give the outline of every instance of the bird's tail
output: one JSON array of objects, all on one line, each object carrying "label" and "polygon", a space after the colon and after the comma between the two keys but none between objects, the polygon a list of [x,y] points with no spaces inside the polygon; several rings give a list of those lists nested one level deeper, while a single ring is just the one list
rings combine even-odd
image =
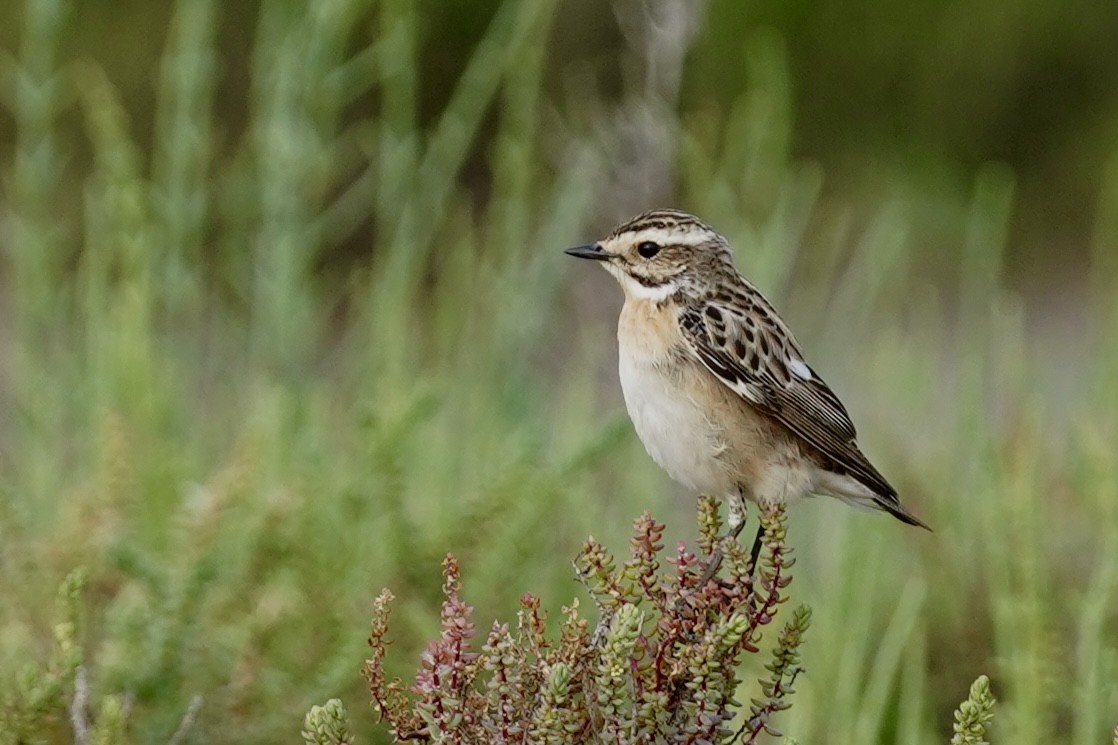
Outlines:
[{"label": "bird's tail", "polygon": [[895,495],[887,496],[875,495],[874,500],[874,506],[882,510],[887,512],[899,520],[907,524],[923,528],[931,532],[932,528],[913,514],[901,504]]},{"label": "bird's tail", "polygon": [[829,471],[821,470],[816,473],[817,484],[821,492],[839,499],[856,508],[872,511],[885,511],[904,523],[932,531],[931,527],[906,509],[899,501],[894,490],[883,478],[879,478],[879,487],[884,493],[873,488],[850,476]]}]

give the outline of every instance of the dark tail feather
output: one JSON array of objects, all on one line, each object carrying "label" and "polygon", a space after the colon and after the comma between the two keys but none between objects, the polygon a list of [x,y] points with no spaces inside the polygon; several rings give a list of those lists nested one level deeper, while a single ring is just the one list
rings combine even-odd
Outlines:
[{"label": "dark tail feather", "polygon": [[881,509],[889,513],[899,520],[907,524],[923,528],[931,532],[933,532],[931,527],[907,510],[895,497],[891,498],[877,496],[874,501],[876,505]]}]

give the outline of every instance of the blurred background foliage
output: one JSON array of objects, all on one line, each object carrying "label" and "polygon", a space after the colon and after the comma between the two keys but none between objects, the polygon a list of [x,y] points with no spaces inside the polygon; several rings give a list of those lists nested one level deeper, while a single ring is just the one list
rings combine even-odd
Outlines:
[{"label": "blurred background foliage", "polygon": [[[816,610],[796,705],[777,726],[805,742],[944,742],[952,708],[978,673],[988,673],[1001,704],[994,734],[1007,743],[1103,743],[1118,713],[1118,221],[1118,4],[1091,2],[886,3],[489,0],[413,3],[408,0],[93,2],[26,0],[0,4],[0,743],[69,740],[73,665],[87,670],[89,708],[110,741],[166,742],[194,710],[187,740],[269,742],[295,735],[309,705],[340,695],[363,742],[378,739],[359,674],[372,598],[386,584],[398,595],[396,661],[403,673],[437,623],[440,557],[454,550],[480,618],[505,617],[529,588],[554,611],[576,593],[569,562],[588,533],[618,548],[642,508],[670,516],[668,538],[689,538],[690,508],[642,452],[621,409],[611,355],[618,292],[608,277],[563,259],[561,252],[643,208],[671,204],[694,210],[730,237],[742,267],[784,310],[819,368],[849,403],[870,453],[937,533],[928,536],[821,501],[797,509],[790,532],[800,558],[793,595]],[[70,580],[61,617],[54,589],[83,566],[82,592]]]},{"label": "blurred background foliage", "polygon": [[[975,168],[991,159],[1008,164],[1017,176],[1019,202],[1010,225],[1011,281],[1042,292],[1049,272],[1075,273],[1085,258],[1103,166],[1118,137],[1118,65],[1112,53],[1118,6],[1084,0],[1061,4],[1045,0],[986,0],[968,4],[811,1],[801,2],[710,0],[701,39],[692,49],[684,71],[683,108],[687,113],[712,109],[721,114],[747,88],[747,40],[761,28],[776,32],[787,56],[795,115],[789,123],[794,155],[818,161],[826,169],[829,193],[887,186],[900,170],[909,178],[948,190],[963,188]],[[174,3],[134,1],[109,5],[93,2],[70,6],[59,49],[64,59],[93,59],[105,70],[135,121],[136,144],[149,151],[156,135],[151,119],[157,103],[156,71]],[[450,2],[417,2],[417,75],[423,82],[416,104],[419,124],[428,125],[435,119],[499,5],[498,0],[454,0]],[[621,95],[626,69],[617,62],[623,38],[610,3],[572,0],[559,6],[547,44],[547,90],[552,93],[577,71],[589,71],[606,96]],[[213,81],[218,145],[235,143],[250,117],[249,73],[260,3],[253,0],[221,7]],[[21,2],[9,2],[0,7],[0,48],[15,50],[20,36]],[[376,112],[372,96],[352,107],[351,114]],[[353,48],[369,41],[366,27],[345,41]],[[1,141],[11,143],[12,123],[0,120]]]}]

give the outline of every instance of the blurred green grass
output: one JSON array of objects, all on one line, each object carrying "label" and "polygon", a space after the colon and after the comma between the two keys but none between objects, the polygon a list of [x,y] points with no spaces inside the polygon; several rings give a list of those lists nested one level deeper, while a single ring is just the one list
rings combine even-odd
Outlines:
[{"label": "blurred green grass", "polygon": [[[168,740],[195,694],[205,701],[191,739],[210,742],[271,741],[294,736],[308,706],[336,695],[347,701],[360,739],[378,742],[358,673],[372,598],[386,584],[399,596],[396,661],[402,668],[437,624],[439,561],[448,549],[459,555],[479,618],[506,616],[527,589],[555,610],[577,592],[568,562],[587,533],[618,546],[640,509],[673,515],[671,535],[686,537],[693,521],[628,430],[610,363],[615,287],[563,261],[561,249],[602,231],[632,195],[600,192],[627,179],[605,128],[624,129],[608,100],[549,97],[556,2],[501,3],[435,113],[420,77],[429,29],[409,1],[263,2],[251,40],[245,131],[231,131],[214,99],[222,16],[212,1],[177,2],[155,72],[154,116],[137,116],[99,62],[63,56],[76,10],[59,0],[27,0],[15,53],[0,62],[11,142],[4,152],[0,345],[0,701],[12,700],[22,668],[47,657],[56,586],[77,565],[88,571],[81,639],[94,697],[125,696],[131,741]],[[1051,359],[1066,341],[1033,333],[1023,300],[1004,285],[1018,179],[1003,163],[985,163],[952,180],[897,168],[884,183],[836,204],[819,165],[793,157],[795,78],[780,33],[762,30],[746,38],[746,88],[723,106],[647,107],[672,136],[677,203],[709,219],[737,245],[741,265],[787,312],[826,378],[849,400],[870,452],[937,533],[927,536],[819,500],[797,509],[791,535],[800,557],[794,595],[816,610],[798,699],[781,726],[804,742],[944,742],[954,706],[978,673],[988,673],[1001,703],[994,732],[999,742],[1104,742],[1118,708],[1118,432],[1118,149],[1109,152],[1091,208],[1090,291],[1071,302],[1084,319],[1074,357]],[[37,720],[41,740],[69,740],[64,717]],[[629,80],[624,99],[651,95]],[[700,32],[695,55],[713,54]]]}]

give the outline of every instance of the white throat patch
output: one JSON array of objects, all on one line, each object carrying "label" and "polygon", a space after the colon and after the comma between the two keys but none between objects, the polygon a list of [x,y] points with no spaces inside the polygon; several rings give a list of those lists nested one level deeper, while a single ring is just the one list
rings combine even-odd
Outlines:
[{"label": "white throat patch", "polygon": [[617,279],[628,297],[655,302],[659,302],[667,299],[676,293],[680,286],[674,281],[669,281],[661,285],[653,286],[647,286],[641,283],[619,268],[613,265],[608,265],[604,267]]}]

